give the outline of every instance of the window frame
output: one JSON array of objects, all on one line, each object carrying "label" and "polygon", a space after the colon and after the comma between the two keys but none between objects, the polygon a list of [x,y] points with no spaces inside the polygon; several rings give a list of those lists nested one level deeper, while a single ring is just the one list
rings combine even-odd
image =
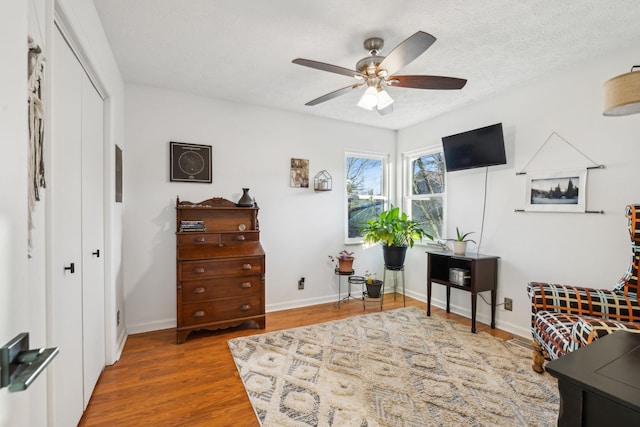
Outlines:
[{"label": "window frame", "polygon": [[[417,159],[423,156],[436,153],[442,153],[444,162],[443,148],[441,144],[438,144],[406,152],[402,154],[402,201],[403,210],[409,218],[412,218],[411,206],[411,202],[415,200],[427,200],[434,197],[438,197],[442,198],[442,235],[438,237],[434,236],[435,240],[442,240],[446,239],[447,221],[447,190],[448,186],[446,168],[443,171],[444,192],[440,193],[417,195],[412,194],[412,162]],[[430,244],[428,240],[424,240],[421,242],[416,242],[416,244],[426,245]]]},{"label": "window frame", "polygon": [[365,242],[362,236],[349,238],[349,195],[347,189],[347,179],[346,167],[348,158],[357,158],[379,160],[382,162],[382,188],[380,196],[358,196],[359,199],[374,199],[383,200],[383,209],[386,210],[389,206],[390,184],[390,154],[386,153],[378,153],[354,150],[345,152],[343,167],[344,174],[344,209],[343,213],[344,225],[344,244],[361,244]]}]

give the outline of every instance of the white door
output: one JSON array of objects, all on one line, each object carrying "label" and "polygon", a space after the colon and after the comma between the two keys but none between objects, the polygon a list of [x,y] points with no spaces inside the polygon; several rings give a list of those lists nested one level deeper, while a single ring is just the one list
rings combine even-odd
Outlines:
[{"label": "white door", "polygon": [[81,182],[82,188],[81,200],[82,214],[82,307],[84,378],[84,410],[88,403],[99,376],[105,365],[104,264],[103,181],[103,101],[87,76],[83,72],[82,87],[82,178]]},{"label": "white door", "polygon": [[52,64],[52,136],[51,195],[52,229],[51,234],[52,254],[51,265],[52,271],[50,329],[52,342],[56,342],[61,350],[51,375],[50,404],[53,426],[77,426],[105,363],[103,225],[103,102],[70,48],[59,31],[55,31]]},{"label": "white door", "polygon": [[81,104],[83,71],[72,52],[59,32],[55,31],[52,64],[52,149],[51,180],[48,184],[52,195],[48,202],[51,207],[53,225],[51,230],[52,254],[51,313],[49,317],[51,334],[50,342],[56,343],[60,350],[55,362],[51,366],[50,406],[54,426],[76,426],[83,412],[83,401],[82,292],[82,257],[80,241],[82,236],[81,199],[81,126],[82,108]]}]

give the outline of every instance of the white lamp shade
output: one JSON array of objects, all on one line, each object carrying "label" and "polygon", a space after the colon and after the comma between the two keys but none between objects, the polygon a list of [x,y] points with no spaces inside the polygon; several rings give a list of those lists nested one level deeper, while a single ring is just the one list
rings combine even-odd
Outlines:
[{"label": "white lamp shade", "polygon": [[378,110],[382,110],[394,103],[393,99],[390,96],[385,90],[381,88],[377,93],[377,108]]},{"label": "white lamp shade", "polygon": [[358,103],[357,106],[371,111],[378,104],[378,100],[377,91],[375,87],[369,86],[365,91]]},{"label": "white lamp shade", "polygon": [[633,71],[615,77],[607,81],[604,85],[604,108],[603,115],[608,116],[623,116],[638,113],[640,113],[640,71]]}]

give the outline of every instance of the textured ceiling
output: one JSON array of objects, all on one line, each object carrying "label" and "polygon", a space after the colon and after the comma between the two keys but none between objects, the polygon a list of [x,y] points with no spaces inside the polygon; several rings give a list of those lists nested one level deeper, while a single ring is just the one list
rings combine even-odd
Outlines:
[{"label": "textured ceiling", "polygon": [[[159,87],[211,97],[391,129],[400,129],[475,101],[523,82],[620,48],[640,42],[640,3],[636,0],[568,0],[562,1],[540,0],[399,0],[393,1],[323,0],[94,0],[125,82]],[[361,44],[368,37],[377,36],[385,40],[382,56],[419,29],[438,38],[431,48],[397,74],[426,74],[466,78],[469,83],[460,91],[438,91],[391,87],[388,91],[395,101],[393,113],[385,116],[358,108],[356,104],[364,88],[316,106],[304,106],[307,101],[353,83],[353,79],[292,64],[293,59],[301,57],[353,69],[358,60],[368,55]]]}]

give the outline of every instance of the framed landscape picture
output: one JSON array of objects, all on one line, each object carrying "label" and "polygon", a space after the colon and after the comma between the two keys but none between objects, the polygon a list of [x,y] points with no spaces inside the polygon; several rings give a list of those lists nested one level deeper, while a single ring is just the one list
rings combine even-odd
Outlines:
[{"label": "framed landscape picture", "polygon": [[212,147],[208,145],[204,145],[175,142],[170,142],[170,181],[212,183]]},{"label": "framed landscape picture", "polygon": [[576,171],[567,171],[547,173],[539,173],[535,174],[527,173],[526,206],[525,211],[560,212],[585,212],[586,208],[586,192],[587,170],[578,170]]}]

